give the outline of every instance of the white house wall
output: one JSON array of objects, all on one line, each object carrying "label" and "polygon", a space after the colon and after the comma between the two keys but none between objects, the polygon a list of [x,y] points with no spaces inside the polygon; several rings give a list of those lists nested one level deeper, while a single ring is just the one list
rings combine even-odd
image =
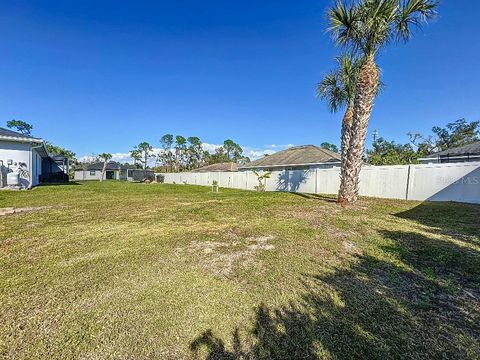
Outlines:
[{"label": "white house wall", "polygon": [[[480,162],[475,163],[466,163],[387,166],[363,166],[360,175],[360,195],[383,198],[414,200],[449,201],[480,203]],[[319,169],[284,171],[275,171],[270,174],[270,178],[265,180],[266,191],[282,191],[325,194],[338,194],[340,182],[340,168]],[[235,172],[183,173],[166,173],[164,182],[168,183],[200,185],[209,186],[213,181],[217,181],[220,187],[225,187],[249,190],[254,190],[258,183],[257,175],[250,171]]]},{"label": "white house wall", "polygon": [[[30,143],[16,142],[0,140],[0,160],[3,162],[4,170],[11,171],[17,168],[18,164],[24,164],[28,172],[32,166],[30,156]],[[33,179],[33,184],[31,184],[31,180],[29,176],[25,176],[21,178],[21,182],[22,186],[27,187],[38,184],[38,176]],[[13,165],[8,165],[8,160],[13,160]],[[36,175],[40,175],[37,171]],[[41,172],[41,165],[40,167],[40,174]]]},{"label": "white house wall", "polygon": [[32,186],[36,186],[40,183],[39,179],[42,174],[42,157],[38,154],[37,150],[33,149],[32,152],[32,160],[31,164],[32,172],[31,170],[32,176],[32,180],[31,178]]},{"label": "white house wall", "polygon": [[[93,175],[90,174],[90,170],[86,170],[85,172],[82,170],[76,170],[75,173],[74,179],[78,181],[87,180],[100,180],[102,177],[102,171],[100,170],[95,170],[95,174]],[[118,174],[115,174],[116,179],[117,178]],[[106,174],[105,174],[104,179],[105,181],[106,175]]]}]

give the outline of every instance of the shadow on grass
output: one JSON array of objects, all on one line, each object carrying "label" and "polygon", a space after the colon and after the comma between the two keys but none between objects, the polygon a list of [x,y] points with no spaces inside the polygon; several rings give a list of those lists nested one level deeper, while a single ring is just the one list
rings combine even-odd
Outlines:
[{"label": "shadow on grass", "polygon": [[394,215],[400,218],[414,221],[417,223],[428,227],[428,231],[433,233],[451,236],[459,240],[480,246],[480,205],[467,204],[451,202],[424,202],[418,206]]},{"label": "shadow on grass", "polygon": [[290,193],[297,196],[299,196],[306,199],[324,201],[329,202],[336,203],[336,199],[332,197],[324,196],[326,195],[314,194],[301,193],[295,192]]},{"label": "shadow on grass", "polygon": [[[189,346],[195,356],[206,353],[206,359],[298,359],[343,358],[371,358],[375,359],[396,358],[422,359],[429,358],[477,358],[480,354],[480,343],[477,338],[480,331],[480,254],[477,250],[452,241],[435,238],[436,220],[431,220],[435,225],[431,236],[413,232],[383,230],[379,233],[391,244],[383,248],[384,254],[380,257],[357,255],[349,268],[336,269],[333,273],[316,275],[307,274],[303,276],[304,294],[294,302],[278,308],[270,308],[263,304],[255,308],[252,324],[241,332],[235,328],[227,347],[225,339],[216,335],[211,329],[198,336]],[[450,230],[470,236],[474,228],[452,224]]]},{"label": "shadow on grass", "polygon": [[84,185],[75,181],[70,181],[68,182],[54,182],[42,183],[38,185],[44,187],[57,186],[69,186]]}]

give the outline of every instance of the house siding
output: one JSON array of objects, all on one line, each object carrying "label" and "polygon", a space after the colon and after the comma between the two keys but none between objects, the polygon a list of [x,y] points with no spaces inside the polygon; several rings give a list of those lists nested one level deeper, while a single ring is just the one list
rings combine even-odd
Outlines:
[{"label": "house siding", "polygon": [[[3,166],[2,170],[4,174],[12,171],[17,168],[19,164],[24,164],[24,165],[28,171],[34,170],[31,180],[29,176],[25,176],[20,179],[22,186],[27,188],[38,184],[38,175],[41,174],[41,165],[37,171],[36,167],[38,163],[36,158],[34,155],[35,152],[31,150],[31,145],[28,143],[0,140],[0,160],[3,161]],[[13,165],[8,165],[8,160],[12,160]]]},{"label": "house siding", "polygon": [[[74,179],[78,181],[89,180],[100,180],[102,177],[102,171],[100,170],[76,170],[74,175]],[[116,180],[120,179],[118,170],[107,170],[109,171],[113,171],[115,172],[114,177]],[[90,171],[95,171],[95,175],[91,175]],[[104,180],[106,180],[106,173],[103,179]]]}]

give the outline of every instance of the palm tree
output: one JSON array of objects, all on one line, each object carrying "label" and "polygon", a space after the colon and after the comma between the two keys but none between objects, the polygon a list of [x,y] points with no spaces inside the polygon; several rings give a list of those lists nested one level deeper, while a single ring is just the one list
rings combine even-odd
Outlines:
[{"label": "palm tree", "polygon": [[140,149],[139,149],[135,146],[133,150],[130,151],[130,157],[133,158],[135,167],[138,167],[137,163],[141,162],[142,157],[142,153]]},{"label": "palm tree", "polygon": [[107,166],[108,162],[112,157],[113,156],[109,153],[103,153],[98,156],[98,157],[104,161],[103,168],[102,167],[102,172],[100,180],[100,182],[102,182],[105,176]]},{"label": "palm tree", "polygon": [[358,195],[359,176],[361,168],[367,129],[379,83],[379,71],[376,61],[376,56],[380,50],[394,40],[408,41],[413,34],[412,27],[420,27],[422,23],[435,16],[436,0],[366,0],[345,2],[338,0],[336,6],[329,11],[330,30],[336,43],[347,48],[364,59],[357,78],[353,108],[354,112],[352,123],[350,144],[339,194],[339,201],[344,204],[356,202]]},{"label": "palm tree", "polygon": [[354,111],[355,86],[357,77],[361,66],[361,60],[352,56],[351,54],[345,54],[336,58],[338,68],[327,74],[317,86],[317,97],[326,100],[330,111],[335,113],[341,109],[346,108],[342,121],[341,140],[341,155],[342,163],[341,180],[345,177],[344,173],[351,136],[351,128]]},{"label": "palm tree", "polygon": [[143,157],[143,168],[146,169],[147,169],[147,167],[148,159],[152,157],[153,147],[147,142],[142,142],[136,147],[140,152],[141,157]]}]

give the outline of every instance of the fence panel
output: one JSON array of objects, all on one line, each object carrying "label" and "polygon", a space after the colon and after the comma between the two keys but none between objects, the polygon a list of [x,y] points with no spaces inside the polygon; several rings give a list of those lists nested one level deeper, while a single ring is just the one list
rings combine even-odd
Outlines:
[{"label": "fence panel", "polygon": [[429,164],[412,166],[411,170],[408,193],[408,200],[414,200],[447,201],[454,201],[474,203],[480,203],[480,163]]},{"label": "fence panel", "polygon": [[[362,168],[360,175],[360,195],[384,198],[416,200],[449,201],[480,203],[480,162],[470,163],[436,164],[430,164],[391,166],[366,166]],[[282,191],[327,194],[337,194],[340,183],[340,168],[319,169],[304,171],[299,170],[291,171],[274,171],[265,182],[267,191]],[[181,173],[165,173],[165,183],[211,185],[213,181],[217,181],[220,187],[225,187],[249,190],[254,190],[258,185],[258,177],[250,171],[242,172]]]},{"label": "fence panel", "polygon": [[337,194],[340,186],[340,168],[331,168],[329,169],[317,169],[316,178],[316,193],[321,194]]},{"label": "fence panel", "polygon": [[406,199],[409,165],[401,165],[399,166],[364,166],[360,173],[359,195],[364,196],[369,196],[383,198],[402,199]]},{"label": "fence panel", "polygon": [[232,178],[233,182],[232,183],[232,187],[238,189],[246,189],[247,176],[246,172],[236,172],[232,173]]}]

